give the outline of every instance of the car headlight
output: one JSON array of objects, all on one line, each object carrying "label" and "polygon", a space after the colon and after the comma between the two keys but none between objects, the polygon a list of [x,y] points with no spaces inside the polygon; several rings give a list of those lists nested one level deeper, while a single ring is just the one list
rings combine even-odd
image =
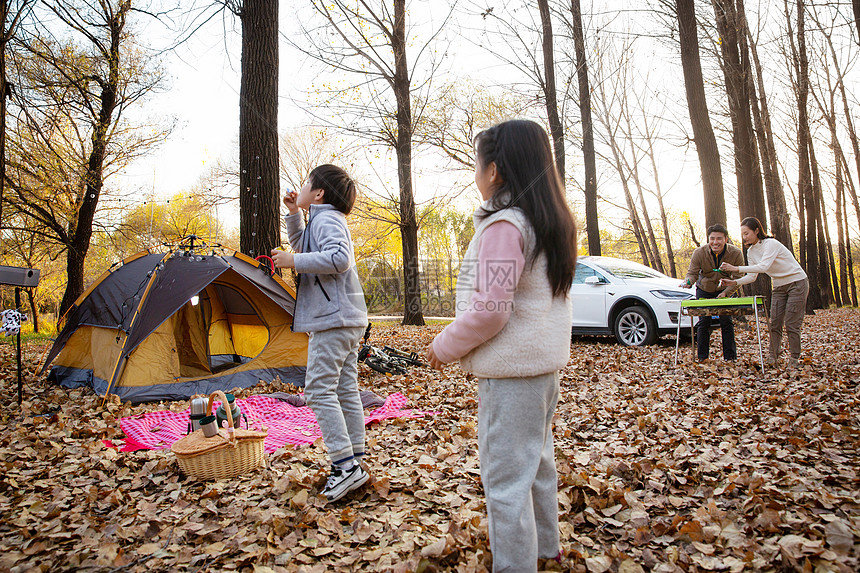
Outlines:
[{"label": "car headlight", "polygon": [[672,290],[664,290],[660,289],[658,290],[652,290],[650,291],[655,297],[663,299],[674,300],[683,300],[687,299],[694,298],[692,293],[676,291]]}]

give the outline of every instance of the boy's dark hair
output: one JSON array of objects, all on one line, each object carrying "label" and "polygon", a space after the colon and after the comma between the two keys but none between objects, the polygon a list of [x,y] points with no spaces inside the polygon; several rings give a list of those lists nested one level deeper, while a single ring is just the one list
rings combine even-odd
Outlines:
[{"label": "boy's dark hair", "polygon": [[535,235],[535,249],[529,256],[529,262],[533,262],[541,252],[546,256],[548,277],[554,296],[566,296],[573,280],[576,258],[576,229],[574,220],[565,198],[564,187],[555,165],[553,153],[546,131],[537,123],[527,120],[511,120],[496,125],[478,134],[475,139],[477,161],[484,166],[494,162],[502,182],[490,201],[491,209],[486,215],[511,207],[519,207],[531,224]]},{"label": "boy's dark hair", "polygon": [[356,184],[344,169],[331,164],[323,164],[315,168],[310,172],[309,179],[312,189],[320,189],[324,190],[323,202],[332,205],[347,216],[352,209],[356,199]]},{"label": "boy's dark hair", "polygon": [[728,239],[728,233],[727,228],[723,225],[718,223],[712,225],[707,228],[706,237],[709,237],[711,233],[715,232],[723,234]]},{"label": "boy's dark hair", "polygon": [[754,217],[745,217],[741,222],[741,226],[744,226],[751,230],[755,232],[759,240],[763,239],[770,238],[764,231],[762,224],[758,218]]}]

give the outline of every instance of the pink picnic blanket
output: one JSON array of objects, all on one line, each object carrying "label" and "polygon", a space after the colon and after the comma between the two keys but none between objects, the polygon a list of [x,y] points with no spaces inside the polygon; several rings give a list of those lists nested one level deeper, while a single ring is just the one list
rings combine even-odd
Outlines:
[{"label": "pink picnic blanket", "polygon": [[[261,424],[269,430],[264,443],[266,453],[270,453],[287,444],[298,445],[312,443],[323,435],[310,407],[297,407],[283,401],[267,396],[252,396],[236,401],[248,420],[251,429],[260,429]],[[180,412],[160,411],[122,418],[119,425],[127,437],[121,451],[133,451],[139,449],[162,449],[170,447],[174,442],[187,434],[190,408]],[[402,408],[408,401],[406,397],[399,393],[390,394],[382,406],[372,411],[365,419],[365,424],[385,419],[398,418],[415,418],[436,413]],[[216,408],[221,402],[214,402]],[[241,425],[244,429],[244,418]]]}]

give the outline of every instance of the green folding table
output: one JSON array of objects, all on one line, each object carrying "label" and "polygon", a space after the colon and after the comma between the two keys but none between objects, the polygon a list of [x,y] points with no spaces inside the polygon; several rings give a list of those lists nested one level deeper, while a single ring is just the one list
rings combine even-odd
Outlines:
[{"label": "green folding table", "polygon": [[[760,295],[748,297],[704,299],[689,299],[681,302],[676,337],[674,365],[677,365],[678,357],[681,323],[680,316],[709,316],[754,314],[761,366],[764,371],[764,363],[760,331],[759,306],[765,311],[764,297]],[[694,328],[693,321],[691,321],[691,334],[694,340]]]}]

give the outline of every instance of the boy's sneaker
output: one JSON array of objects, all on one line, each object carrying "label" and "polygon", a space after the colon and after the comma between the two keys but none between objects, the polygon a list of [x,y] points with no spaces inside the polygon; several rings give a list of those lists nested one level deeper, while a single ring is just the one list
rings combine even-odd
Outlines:
[{"label": "boy's sneaker", "polygon": [[360,464],[356,464],[350,470],[344,470],[337,466],[332,466],[332,470],[325,487],[322,492],[329,502],[337,501],[349,492],[358,488],[365,484],[369,478],[369,474],[362,468]]}]

